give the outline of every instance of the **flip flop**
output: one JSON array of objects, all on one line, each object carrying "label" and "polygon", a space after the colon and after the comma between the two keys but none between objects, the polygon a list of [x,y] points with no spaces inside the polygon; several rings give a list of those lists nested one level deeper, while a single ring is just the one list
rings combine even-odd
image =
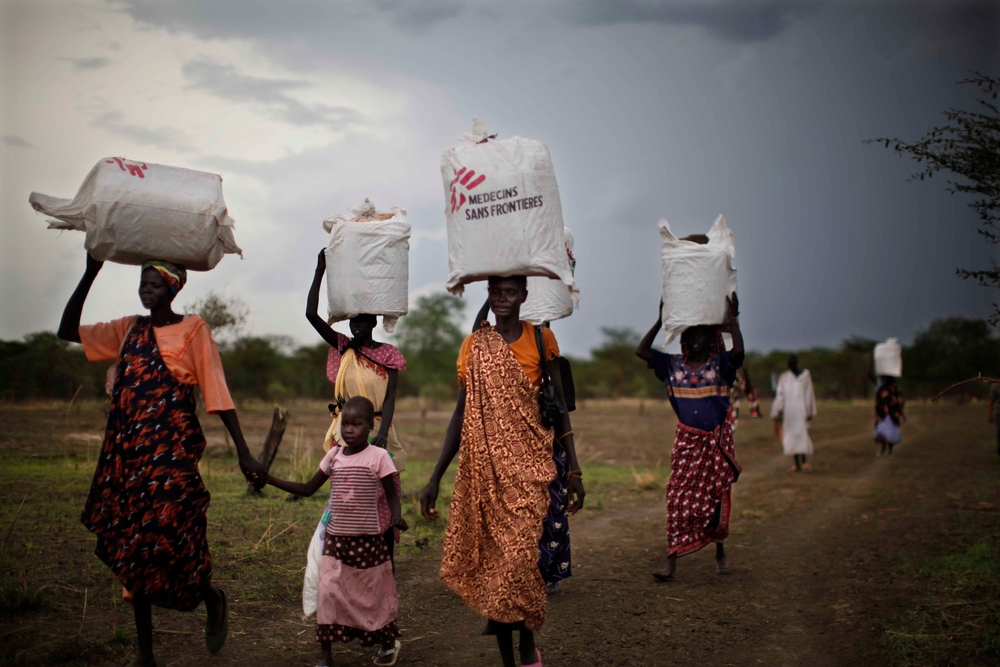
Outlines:
[{"label": "flip flop", "polygon": [[[393,649],[387,650],[380,648],[378,653],[378,657],[373,660],[375,665],[390,666],[395,665],[397,661],[401,647],[401,643],[399,640],[395,640],[394,647]],[[378,660],[388,657],[391,656],[391,662],[381,662]]]},{"label": "flip flop", "polygon": [[542,663],[540,653],[536,647],[536,662],[524,665],[521,667],[542,667]]},{"label": "flip flop", "polygon": [[666,583],[675,581],[674,575],[664,574],[660,572],[653,572],[652,575],[655,580]]},{"label": "flip flop", "polygon": [[222,627],[219,633],[211,634],[206,631],[206,648],[211,655],[217,654],[222,648],[226,641],[229,627],[228,604],[228,600],[225,591],[220,588],[218,593],[222,599],[223,619]]}]

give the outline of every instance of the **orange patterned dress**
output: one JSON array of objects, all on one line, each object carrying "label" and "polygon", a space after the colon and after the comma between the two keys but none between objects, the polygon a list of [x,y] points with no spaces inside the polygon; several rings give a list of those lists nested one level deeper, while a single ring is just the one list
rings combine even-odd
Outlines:
[{"label": "orange patterned dress", "polygon": [[442,557],[441,578],[474,611],[492,621],[511,624],[522,622],[527,629],[536,630],[544,624],[546,602],[545,588],[538,566],[542,522],[549,507],[548,488],[556,473],[553,461],[553,431],[541,425],[536,390],[502,336],[491,327],[484,327],[473,335],[466,380],[466,400],[457,473]]}]

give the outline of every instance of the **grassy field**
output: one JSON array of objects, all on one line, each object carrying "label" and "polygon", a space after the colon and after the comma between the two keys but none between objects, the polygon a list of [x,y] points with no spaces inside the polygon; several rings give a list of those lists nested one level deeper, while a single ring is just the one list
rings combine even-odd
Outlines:
[{"label": "grassy field", "polygon": [[[602,654],[609,664],[660,664],[686,658],[726,664],[798,664],[803,655],[817,655],[811,664],[986,665],[1000,660],[1000,522],[995,445],[979,405],[913,405],[904,443],[894,461],[875,460],[869,405],[824,403],[811,431],[818,447],[812,475],[790,474],[767,421],[742,419],[735,438],[745,477],[734,488],[734,519],[729,547],[735,575],[726,582],[705,578],[707,553],[681,560],[679,596],[664,597],[645,572],[660,562],[665,548],[663,498],[674,418],[663,401],[584,402],[573,418],[588,493],[585,510],[573,520],[575,576],[552,604],[543,639],[552,648],[547,664],[588,664]],[[118,665],[130,659],[134,633],[130,608],[122,602],[120,585],[93,555],[93,536],[78,522],[104,432],[102,404],[0,406],[0,664]],[[324,508],[325,494],[297,500],[273,489],[249,496],[218,419],[203,419],[209,445],[200,469],[212,496],[209,534],[217,582],[234,600],[230,642],[212,664],[315,665],[311,625],[301,621],[300,595],[306,545]],[[395,420],[411,460],[403,475],[404,513],[412,528],[403,535],[398,558],[405,663],[455,665],[495,659],[495,647],[477,636],[479,621],[435,579],[445,521],[430,525],[418,517],[416,496],[434,465],[451,407],[403,402]],[[325,403],[290,404],[292,418],[273,472],[290,479],[312,476],[328,421]],[[203,615],[155,611],[157,649],[170,665],[205,665],[200,633]],[[270,405],[241,405],[241,420],[250,443],[261,443],[270,421]],[[365,664],[371,657],[352,644],[338,654],[344,664]],[[443,485],[438,509],[447,510],[451,477]],[[656,646],[665,662],[650,661],[644,646]],[[629,637],[609,644],[606,637]]]}]

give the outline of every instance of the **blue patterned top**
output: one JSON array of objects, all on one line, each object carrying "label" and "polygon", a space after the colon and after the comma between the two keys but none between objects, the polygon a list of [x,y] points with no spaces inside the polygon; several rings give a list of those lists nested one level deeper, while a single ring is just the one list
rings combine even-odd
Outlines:
[{"label": "blue patterned top", "polygon": [[733,365],[728,351],[711,357],[703,366],[693,371],[685,364],[682,356],[651,350],[652,357],[648,363],[648,368],[652,369],[658,379],[664,382],[672,406],[680,422],[690,427],[711,432],[720,426],[727,417],[730,405],[730,390],[735,380],[738,367]]}]

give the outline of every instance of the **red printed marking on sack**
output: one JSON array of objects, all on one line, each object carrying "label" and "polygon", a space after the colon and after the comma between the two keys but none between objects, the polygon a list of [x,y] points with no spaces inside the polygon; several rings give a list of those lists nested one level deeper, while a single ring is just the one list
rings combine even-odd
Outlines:
[{"label": "red printed marking on sack", "polygon": [[455,176],[450,183],[451,195],[451,212],[454,213],[466,203],[467,199],[464,193],[458,191],[458,187],[460,186],[467,190],[471,190],[483,183],[486,179],[485,175],[480,174],[477,178],[475,172],[464,167],[455,172]]},{"label": "red printed marking on sack", "polygon": [[137,176],[140,178],[145,178],[143,171],[149,169],[145,163],[137,164],[124,164],[123,159],[121,158],[115,157],[105,161],[110,164],[117,163],[121,171],[128,171],[129,175],[133,176]]}]

